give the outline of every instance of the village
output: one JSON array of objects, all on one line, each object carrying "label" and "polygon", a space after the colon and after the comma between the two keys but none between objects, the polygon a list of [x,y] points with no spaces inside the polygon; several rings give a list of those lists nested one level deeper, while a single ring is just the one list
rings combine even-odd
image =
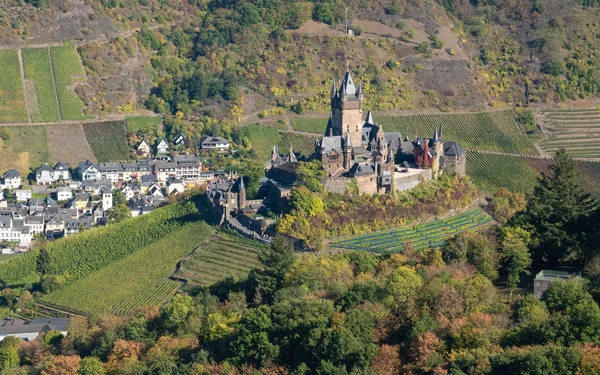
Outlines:
[{"label": "village", "polygon": [[[61,161],[52,166],[42,165],[35,170],[30,181],[16,170],[12,169],[5,172],[0,180],[0,247],[4,254],[27,251],[36,235],[51,240],[69,236],[97,225],[107,225],[116,204],[114,195],[119,194],[124,200],[131,217],[147,214],[166,203],[168,197],[205,184],[210,181],[225,177],[226,171],[212,171],[210,163],[203,163],[200,154],[170,154],[168,141],[160,139],[153,149],[143,140],[137,145],[136,150],[141,159],[131,162],[117,162],[93,163],[88,160],[82,161],[75,167]],[[199,149],[203,151],[227,152],[231,144],[222,137],[205,136],[200,140]],[[176,136],[173,144],[185,141],[183,136]]]}]

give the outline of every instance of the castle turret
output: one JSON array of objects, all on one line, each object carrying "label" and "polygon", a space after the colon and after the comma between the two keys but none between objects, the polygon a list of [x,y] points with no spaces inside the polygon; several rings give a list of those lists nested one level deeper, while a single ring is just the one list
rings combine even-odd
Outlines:
[{"label": "castle turret", "polygon": [[290,143],[289,149],[288,162],[296,162],[298,161],[295,154],[293,150],[292,144]]},{"label": "castle turret", "polygon": [[241,211],[246,205],[246,190],[244,185],[243,176],[240,176],[240,181],[238,193],[238,210]]},{"label": "castle turret", "polygon": [[394,162],[394,156],[393,151],[391,146],[392,145],[388,146],[387,163],[389,164],[393,164]]},{"label": "castle turret", "polygon": [[352,143],[351,138],[349,134],[346,134],[346,136],[344,140],[343,153],[343,167],[345,170],[349,170],[351,168],[352,164]]},{"label": "castle turret", "polygon": [[439,178],[441,173],[440,164],[440,158],[443,154],[443,143],[441,138],[439,135],[439,131],[437,127],[436,127],[433,138],[431,139],[430,146],[432,150],[432,156],[431,165],[433,178]]},{"label": "castle turret", "polygon": [[279,150],[278,145],[274,145],[273,148],[271,156],[271,162],[276,163],[279,159]]}]

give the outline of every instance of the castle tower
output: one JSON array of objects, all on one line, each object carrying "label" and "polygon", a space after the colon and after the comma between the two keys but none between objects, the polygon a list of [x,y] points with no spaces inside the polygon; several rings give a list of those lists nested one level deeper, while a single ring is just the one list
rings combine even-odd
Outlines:
[{"label": "castle tower", "polygon": [[238,194],[238,210],[241,211],[246,205],[246,190],[244,185],[243,176],[240,176],[240,182]]},{"label": "castle tower", "polygon": [[349,133],[347,133],[345,139],[344,137],[343,156],[343,167],[345,170],[349,170],[351,168],[352,164],[352,142]]},{"label": "castle tower", "polygon": [[288,161],[291,162],[296,162],[298,161],[296,156],[293,150],[292,144],[290,142],[289,152]]},{"label": "castle tower", "polygon": [[357,91],[350,72],[346,73],[338,91],[334,81],[331,93],[331,108],[332,112],[331,121],[331,127],[333,135],[338,136],[344,136],[349,132],[352,144],[361,145],[363,115],[362,114],[363,98],[362,86],[359,86]]},{"label": "castle tower", "polygon": [[387,162],[389,164],[394,164],[394,156],[393,151],[391,146],[388,147]]},{"label": "castle tower", "polygon": [[274,145],[273,148],[271,155],[271,162],[274,163],[278,162],[279,158],[279,150],[278,145]]},{"label": "castle tower", "polygon": [[441,138],[439,134],[438,128],[436,127],[434,135],[431,141],[431,145],[433,157],[431,162],[432,172],[433,178],[438,179],[441,173],[440,164],[440,158],[443,154],[443,143]]}]

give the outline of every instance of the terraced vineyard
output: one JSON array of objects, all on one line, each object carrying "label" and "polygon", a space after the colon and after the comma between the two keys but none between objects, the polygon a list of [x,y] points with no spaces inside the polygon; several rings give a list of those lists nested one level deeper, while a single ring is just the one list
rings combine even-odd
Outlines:
[{"label": "terraced vineyard", "polygon": [[206,238],[212,233],[212,229],[203,221],[188,224],[160,240],[133,253],[89,275],[45,296],[42,302],[62,310],[71,311],[85,315],[110,312],[117,314],[122,314],[143,306],[161,304],[178,290],[181,283],[167,279],[175,268],[177,262],[191,252]]},{"label": "terraced vineyard", "polygon": [[555,152],[560,148],[564,148],[568,151],[570,155],[576,158],[585,158],[587,159],[600,158],[600,110],[593,108],[584,108],[580,109],[544,109],[541,113],[544,125],[551,133],[551,135],[539,143],[547,151],[551,153]]},{"label": "terraced vineyard", "polygon": [[127,142],[127,122],[123,120],[88,123],[84,123],[83,126],[86,138],[96,157],[99,162],[121,161],[130,159],[131,157],[129,148]]},{"label": "terraced vineyard", "polygon": [[458,215],[437,221],[430,222],[410,227],[405,227],[362,235],[334,242],[332,246],[346,249],[367,251],[376,253],[391,252],[402,252],[405,242],[409,241],[414,245],[415,249],[421,249],[429,247],[434,248],[442,246],[447,239],[462,231],[469,230],[478,230],[492,222],[491,217],[484,213],[482,209],[477,208]]},{"label": "terraced vineyard", "polygon": [[326,118],[300,118],[298,119],[294,119],[291,121],[294,129],[298,131],[314,133],[320,134],[324,134],[326,130],[328,119]]},{"label": "terraced vineyard", "polygon": [[203,285],[210,285],[229,276],[238,278],[245,277],[251,269],[260,268],[261,264],[258,259],[258,255],[262,245],[260,245],[255,242],[241,237],[237,235],[231,235],[223,233],[219,233],[197,249],[187,258],[182,262],[182,266],[175,275],[176,277],[187,280],[192,283]]},{"label": "terraced vineyard", "polygon": [[314,142],[318,136],[312,136],[294,133],[285,132],[281,132],[274,128],[257,125],[248,125],[246,128],[246,133],[258,155],[261,160],[269,158],[274,145],[279,145],[281,152],[288,149],[291,142],[295,152],[299,152],[303,155],[308,156],[312,154],[314,150]]}]

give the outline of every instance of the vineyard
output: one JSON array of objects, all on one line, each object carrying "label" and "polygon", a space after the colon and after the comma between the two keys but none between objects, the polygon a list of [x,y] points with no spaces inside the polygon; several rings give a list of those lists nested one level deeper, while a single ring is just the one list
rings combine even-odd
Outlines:
[{"label": "vineyard", "polygon": [[192,283],[203,285],[210,285],[229,276],[240,278],[245,277],[251,269],[262,267],[257,257],[262,246],[253,241],[242,238],[236,235],[230,235],[223,233],[219,233],[213,237],[205,244],[199,247],[187,258],[182,263],[182,267],[175,275],[176,277],[187,280]]},{"label": "vineyard", "polygon": [[[136,252],[140,249],[149,246],[181,228],[189,223],[200,219],[200,215],[194,202],[180,202],[156,210],[150,214],[136,218],[128,219],[112,225],[93,228],[75,236],[71,236],[47,243],[44,247],[45,252],[43,267],[46,273],[56,275],[68,275],[71,282],[85,278],[95,272]],[[23,255],[0,263],[0,281],[7,286],[15,286],[34,283],[40,280],[38,272],[40,249],[34,248]],[[199,201],[201,196],[194,196],[193,201]]]},{"label": "vineyard", "polygon": [[542,123],[552,134],[540,143],[547,152],[552,153],[563,147],[568,151],[570,155],[576,158],[600,158],[600,110],[594,108],[585,109],[545,109],[540,113],[543,119]]},{"label": "vineyard", "polygon": [[317,136],[312,136],[294,133],[285,132],[281,132],[274,128],[256,125],[250,125],[245,128],[246,134],[258,156],[261,160],[269,158],[274,145],[278,144],[281,152],[286,153],[291,143],[295,152],[298,152],[305,156],[310,156],[314,150],[314,144]]},{"label": "vineyard", "polygon": [[78,120],[86,118],[82,112],[84,105],[81,100],[73,90],[74,84],[85,82],[86,80],[77,52],[74,46],[51,47],[52,62],[57,92],[60,103],[61,116],[63,120]]},{"label": "vineyard", "polygon": [[[554,160],[550,158],[544,158],[513,155],[500,155],[474,151],[467,151],[467,173],[480,189],[490,194],[496,192],[500,187],[504,187],[514,192],[532,192],[538,178],[542,172],[547,172]],[[600,162],[593,162],[577,160],[576,165],[577,169],[583,179],[583,186],[586,191],[596,197],[600,197]]]},{"label": "vineyard", "polygon": [[131,156],[127,141],[127,124],[125,120],[88,123],[84,123],[83,127],[87,140],[99,162],[120,161],[129,160]]},{"label": "vineyard", "polygon": [[25,78],[25,86],[29,102],[31,118],[35,122],[54,122],[61,121],[55,88],[55,82],[52,73],[52,68],[49,53],[47,48],[41,48],[39,49],[26,49],[22,50]]},{"label": "vineyard", "polygon": [[292,125],[295,130],[305,132],[316,133],[321,135],[325,133],[328,119],[324,118],[300,118],[292,120]]},{"label": "vineyard", "polygon": [[412,243],[415,249],[432,248],[436,248],[442,246],[447,239],[462,231],[469,230],[477,230],[491,223],[492,219],[479,208],[454,216],[440,220],[417,225],[412,227],[404,227],[391,230],[361,235],[346,239],[334,242],[332,246],[346,249],[367,251],[376,253],[391,252],[401,252],[406,242]]},{"label": "vineyard", "polygon": [[212,230],[206,222],[200,222],[189,223],[150,245],[142,248],[127,256],[63,288],[49,294],[43,298],[43,302],[67,310],[89,314],[104,313],[123,314],[143,306],[160,305],[177,291],[181,284],[168,279],[177,262],[194,250],[202,240],[209,236]]},{"label": "vineyard", "polygon": [[17,51],[13,50],[0,50],[0,66],[2,66],[3,71],[0,77],[0,122],[27,122],[27,111],[24,96],[24,91],[19,64],[18,55]]},{"label": "vineyard", "polygon": [[403,137],[407,136],[412,139],[416,137],[431,137],[435,128],[440,127],[443,132],[443,139],[448,140],[454,140],[459,142],[463,148],[470,150],[480,150],[520,154],[539,155],[530,139],[520,131],[516,122],[514,112],[510,109],[501,111],[455,114],[431,114],[385,117],[375,117],[375,122],[383,126],[384,131],[401,133]]}]

